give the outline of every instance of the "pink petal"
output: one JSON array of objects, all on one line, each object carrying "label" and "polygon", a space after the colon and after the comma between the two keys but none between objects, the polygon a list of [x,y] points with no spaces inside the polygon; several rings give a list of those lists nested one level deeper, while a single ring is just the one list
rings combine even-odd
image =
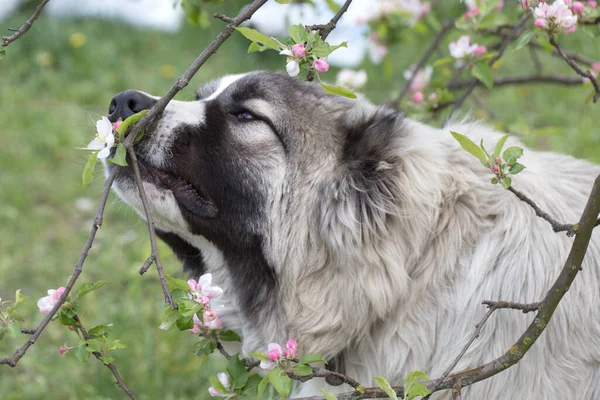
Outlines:
[{"label": "pink petal", "polygon": [[201,276],[198,281],[198,286],[201,291],[203,291],[211,286],[212,282],[212,273],[208,273]]}]

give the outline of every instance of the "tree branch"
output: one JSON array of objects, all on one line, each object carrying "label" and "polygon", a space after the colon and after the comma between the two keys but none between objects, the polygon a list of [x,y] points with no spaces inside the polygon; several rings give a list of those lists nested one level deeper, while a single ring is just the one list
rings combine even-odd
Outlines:
[{"label": "tree branch", "polygon": [[[91,353],[100,361],[111,371],[114,376],[116,380],[116,384],[127,394],[129,398],[133,400],[137,400],[136,396],[133,393],[126,385],[123,380],[118,371],[116,366],[112,363],[104,363],[101,358],[104,355],[101,353],[96,351]],[[89,335],[81,323],[80,319],[75,315],[74,319],[79,322],[80,326],[76,327],[81,333],[82,337],[86,340],[90,339]]]},{"label": "tree branch", "polygon": [[[521,85],[519,84],[545,83],[569,86],[576,86],[581,85],[585,82],[582,78],[576,77],[552,75],[539,75],[534,75],[519,76],[505,77],[499,77],[494,79],[494,86]],[[449,83],[447,87],[449,89],[458,89],[468,87],[474,84],[480,86],[483,84],[478,80],[474,79],[463,81],[454,81]]]},{"label": "tree branch", "polygon": [[[509,34],[506,35],[496,54],[490,60],[488,64],[491,68],[499,60],[510,43],[520,35],[519,31],[523,25],[530,17],[530,13],[526,12],[514,26]],[[453,107],[446,119],[443,125],[445,127],[451,120],[454,114],[462,105],[477,85],[476,81],[470,84],[465,90],[463,94],[454,102]]]},{"label": "tree branch", "polygon": [[530,303],[519,303],[503,301],[491,301],[487,300],[482,302],[482,304],[487,305],[490,310],[494,309],[511,309],[520,310],[524,313],[532,312],[539,310],[540,302]]},{"label": "tree branch", "polygon": [[598,82],[594,76],[589,70],[585,72],[577,65],[577,63],[566,55],[559,46],[552,34],[549,39],[550,44],[555,48],[557,53],[561,56],[574,71],[582,77],[587,78],[591,81],[593,86],[595,90],[595,94],[593,98],[594,104],[600,97],[600,86]]},{"label": "tree branch", "polygon": [[20,28],[16,30],[10,30],[15,32],[10,36],[6,36],[2,37],[2,42],[0,46],[3,47],[7,47],[8,45],[16,40],[28,31],[29,31],[33,24],[37,19],[45,6],[50,0],[43,0],[37,7],[33,14]]}]

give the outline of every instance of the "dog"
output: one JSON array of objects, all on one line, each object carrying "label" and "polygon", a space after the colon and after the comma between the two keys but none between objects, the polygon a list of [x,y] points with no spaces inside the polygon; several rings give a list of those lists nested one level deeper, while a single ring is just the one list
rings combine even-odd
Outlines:
[{"label": "dog", "polygon": [[[336,367],[366,386],[375,386],[374,376],[385,376],[392,385],[400,385],[409,371],[424,370],[432,379],[440,376],[465,345],[485,311],[482,300],[502,300],[526,303],[541,301],[562,268],[573,239],[553,231],[547,222],[537,217],[531,207],[500,186],[489,183],[493,174],[454,140],[449,131],[456,131],[491,149],[502,135],[480,123],[460,122],[440,130],[412,120],[395,111],[366,101],[325,94],[319,85],[271,72],[255,72],[224,77],[199,88],[195,102],[172,101],[134,146],[158,236],[172,248],[191,277],[212,272],[214,282],[225,290],[221,315],[224,325],[243,334],[242,354],[265,351],[268,343],[296,339],[301,353],[317,353],[335,361]],[[598,232],[592,238],[581,272],[540,339],[517,365],[493,377],[463,389],[468,399],[600,399],[600,241]],[[527,150],[521,160],[527,169],[513,179],[513,185],[560,222],[577,223],[600,167],[571,157]],[[535,316],[512,310],[497,310],[453,371],[457,372],[481,365],[509,350]],[[111,122],[151,107],[158,99],[143,92],[127,91],[117,94],[110,103]],[[119,167],[113,189],[122,199],[145,217],[131,169],[106,164],[107,171]],[[326,383],[315,378],[299,389],[299,395],[319,394]],[[448,391],[434,394],[433,398],[451,398]],[[515,138],[509,138],[506,145],[521,145]],[[349,391],[350,386],[339,386],[337,391]]]}]

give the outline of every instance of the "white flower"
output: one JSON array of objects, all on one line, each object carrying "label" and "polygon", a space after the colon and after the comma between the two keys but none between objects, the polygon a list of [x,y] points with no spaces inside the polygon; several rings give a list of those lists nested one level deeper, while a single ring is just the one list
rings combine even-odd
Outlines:
[{"label": "white flower", "polygon": [[197,282],[193,279],[188,280],[187,282],[190,289],[190,298],[200,304],[207,305],[210,300],[217,298],[222,295],[223,291],[220,287],[212,285],[212,274],[208,273],[201,276]]},{"label": "white flower", "polygon": [[365,86],[367,79],[367,75],[366,71],[362,69],[358,71],[353,70],[349,69],[342,69],[337,75],[336,80],[336,84],[342,86],[346,87],[352,90],[358,90]]},{"label": "white flower", "polygon": [[40,312],[44,314],[48,314],[54,307],[58,303],[60,296],[64,293],[65,289],[64,287],[60,287],[55,290],[52,289],[47,291],[48,296],[39,299],[37,303],[38,308]]},{"label": "white flower", "polygon": [[[419,69],[416,73],[415,77],[413,80],[409,89],[411,92],[424,91],[428,86],[432,76],[433,68],[430,64],[423,69]],[[404,78],[408,81],[411,77],[415,69],[415,65],[411,65],[408,69],[404,71]]]},{"label": "white flower", "polygon": [[[534,12],[536,19],[543,19],[547,20],[547,24],[551,28],[559,27],[567,31],[575,28],[577,21],[577,16],[573,14],[571,10],[563,0],[556,0],[553,4],[549,5],[548,3],[540,3],[534,10]],[[542,25],[540,20],[539,27]]]},{"label": "white flower", "polygon": [[286,65],[286,69],[289,75],[289,76],[294,77],[298,75],[300,71],[299,62],[295,59],[293,54],[291,50],[287,49],[284,50],[280,51],[279,55],[284,55],[288,57],[288,61]]},{"label": "white flower", "polygon": [[470,36],[464,35],[458,39],[460,40],[453,42],[449,43],[449,50],[452,57],[458,60],[472,55],[474,53],[478,46],[477,44],[470,44]]},{"label": "white flower", "polygon": [[88,144],[87,149],[94,150],[100,150],[96,156],[100,159],[105,159],[109,156],[111,148],[112,148],[115,142],[115,138],[113,134],[112,125],[107,117],[102,117],[102,119],[96,122],[97,134],[95,138]]}]

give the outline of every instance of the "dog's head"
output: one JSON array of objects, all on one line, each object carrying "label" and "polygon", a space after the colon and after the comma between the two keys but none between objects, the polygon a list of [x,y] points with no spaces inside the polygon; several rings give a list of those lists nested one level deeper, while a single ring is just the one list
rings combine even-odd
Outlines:
[{"label": "dog's head", "polygon": [[[336,279],[340,269],[385,231],[395,200],[399,158],[397,141],[402,138],[400,115],[365,102],[326,94],[318,84],[302,82],[277,73],[257,72],[243,75],[228,76],[200,87],[195,102],[172,101],[158,118],[147,127],[144,136],[135,146],[142,177],[158,233],[184,262],[185,267],[195,275],[208,271],[231,283],[241,315],[258,324],[261,312],[278,315],[272,327],[275,337],[289,333],[289,313],[303,313],[299,308],[317,306],[313,300],[300,300],[298,282],[314,283],[314,279]],[[127,91],[114,96],[109,111],[112,122],[153,106],[157,98],[136,91]],[[107,163],[107,168],[119,168],[114,188],[125,201],[142,213],[142,207],[130,167],[122,168]],[[322,302],[324,294],[312,293]]]}]

